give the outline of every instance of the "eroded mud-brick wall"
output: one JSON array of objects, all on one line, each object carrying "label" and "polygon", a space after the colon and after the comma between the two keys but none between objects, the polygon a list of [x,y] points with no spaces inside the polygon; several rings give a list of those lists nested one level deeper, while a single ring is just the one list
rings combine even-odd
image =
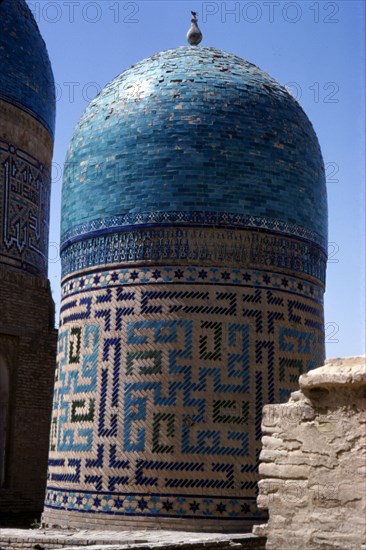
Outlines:
[{"label": "eroded mud-brick wall", "polygon": [[266,533],[268,537],[267,550],[320,549],[339,549],[358,550],[366,548],[366,376],[365,357],[352,357],[330,361],[326,365],[300,377],[300,391],[293,393],[288,403],[280,405],[269,405],[264,408],[262,428],[263,433],[260,472],[258,506],[269,511],[268,526],[256,528],[256,533]]}]

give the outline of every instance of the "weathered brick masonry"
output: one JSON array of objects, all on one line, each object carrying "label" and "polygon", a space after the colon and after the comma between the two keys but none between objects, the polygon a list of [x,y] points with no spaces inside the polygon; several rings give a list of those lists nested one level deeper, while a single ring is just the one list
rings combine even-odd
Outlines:
[{"label": "weathered brick masonry", "polygon": [[38,512],[42,509],[47,467],[47,455],[51,410],[51,400],[54,375],[57,332],[54,328],[54,306],[50,291],[49,284],[46,279],[0,269],[0,287],[1,307],[0,330],[0,353],[5,359],[9,370],[10,380],[10,399],[8,427],[6,446],[5,478],[0,493],[0,513],[29,512]]},{"label": "weathered brick masonry", "polygon": [[53,146],[55,109],[53,76],[45,46],[29,8],[23,0],[3,0],[0,4],[0,263],[0,508],[0,519],[8,514],[40,511],[44,494],[51,409],[52,386],[54,378],[57,332],[54,328],[54,306],[47,274],[50,186],[50,174]]}]

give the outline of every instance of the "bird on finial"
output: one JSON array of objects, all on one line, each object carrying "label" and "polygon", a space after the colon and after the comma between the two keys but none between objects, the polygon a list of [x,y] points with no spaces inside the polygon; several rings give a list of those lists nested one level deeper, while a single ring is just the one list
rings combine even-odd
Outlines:
[{"label": "bird on finial", "polygon": [[202,40],[202,33],[198,27],[197,12],[191,11],[192,17],[191,22],[191,26],[187,34],[187,39],[190,45],[197,46]]}]

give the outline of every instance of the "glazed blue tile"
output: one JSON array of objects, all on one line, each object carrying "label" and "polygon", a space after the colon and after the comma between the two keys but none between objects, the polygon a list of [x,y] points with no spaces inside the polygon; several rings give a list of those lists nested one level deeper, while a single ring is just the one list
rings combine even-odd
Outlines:
[{"label": "glazed blue tile", "polygon": [[0,5],[0,98],[17,106],[29,113],[42,123],[53,136],[55,127],[55,88],[53,74],[46,47],[33,16],[25,0],[1,0]]},{"label": "glazed blue tile", "polygon": [[234,55],[211,48],[186,46],[159,53],[135,65],[113,80],[89,105],[78,124],[71,142],[66,161],[62,205],[62,239],[65,247],[70,241],[85,238],[87,234],[104,227],[122,230],[124,226],[176,223],[184,216],[184,223],[194,224],[199,212],[204,226],[209,223],[210,212],[215,216],[214,224],[226,225],[226,214],[238,225],[256,225],[252,218],[258,218],[258,227],[264,219],[267,227],[280,222],[284,232],[301,235],[325,247],[327,236],[327,210],[324,166],[317,138],[310,122],[300,106],[284,87],[254,65]]}]

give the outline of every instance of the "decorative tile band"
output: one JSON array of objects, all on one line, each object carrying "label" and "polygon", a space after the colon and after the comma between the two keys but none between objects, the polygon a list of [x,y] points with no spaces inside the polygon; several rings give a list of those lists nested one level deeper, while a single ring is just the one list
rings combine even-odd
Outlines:
[{"label": "decorative tile band", "polygon": [[47,168],[31,155],[24,151],[10,144],[0,140],[0,201],[3,208],[0,230],[0,262],[10,266],[34,273],[47,274],[47,267],[48,234],[50,189],[50,174]]},{"label": "decorative tile band", "polygon": [[126,229],[130,229],[136,226],[169,226],[173,225],[190,226],[224,227],[229,228],[254,228],[271,231],[289,236],[299,237],[318,245],[325,253],[327,249],[326,239],[316,232],[299,225],[280,220],[249,215],[243,215],[235,213],[221,212],[187,211],[155,211],[132,213],[89,221],[71,228],[62,235],[61,250],[75,241],[92,237],[107,231],[116,232]]},{"label": "decorative tile band", "polygon": [[206,264],[211,265],[268,268],[273,270],[277,268],[292,272],[311,276],[324,283],[326,266],[326,255],[317,247],[305,241],[298,239],[250,230],[235,230],[223,228],[162,227],[127,231],[103,235],[74,243],[62,251],[62,276],[66,277],[70,273],[103,265],[116,264],[157,263],[185,263],[202,265]]},{"label": "decorative tile band", "polygon": [[64,282],[61,290],[62,300],[70,296],[89,290],[96,290],[118,286],[133,287],[143,285],[172,284],[182,284],[189,285],[196,284],[234,286],[276,289],[313,300],[322,306],[324,290],[323,288],[298,277],[294,277],[265,270],[222,268],[202,266],[188,266],[182,265],[173,267],[169,266],[142,266],[130,268],[102,269],[94,270],[75,276],[67,278]]},{"label": "decorative tile band", "polygon": [[221,496],[214,496],[206,497],[201,494],[165,494],[144,493],[138,494],[109,492],[66,490],[55,488],[49,488],[46,494],[45,507],[76,512],[100,513],[121,516],[130,516],[150,518],[174,518],[216,520],[236,520],[240,521],[257,519],[261,516],[256,509],[256,503],[255,498],[237,498]]}]

